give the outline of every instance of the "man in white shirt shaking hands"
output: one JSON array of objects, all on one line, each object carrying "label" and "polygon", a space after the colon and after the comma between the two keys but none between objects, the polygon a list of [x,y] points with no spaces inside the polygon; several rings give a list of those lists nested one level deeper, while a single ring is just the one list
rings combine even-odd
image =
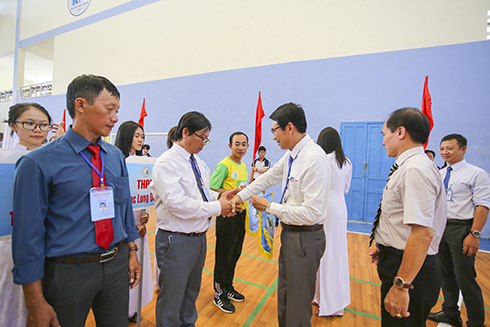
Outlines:
[{"label": "man in white shirt shaking hands", "polygon": [[[315,291],[316,275],[320,260],[325,250],[325,236],[323,228],[326,212],[326,199],[330,178],[327,157],[323,149],[314,142],[306,133],[306,119],[305,114],[301,106],[293,103],[287,103],[276,109],[270,116],[273,138],[283,150],[288,150],[280,161],[243,190],[232,199],[233,207],[252,198],[252,203],[256,209],[277,216],[281,221],[282,230],[279,263],[278,294],[278,317],[279,327],[311,326],[312,308],[311,304]],[[273,203],[261,197],[253,196],[281,182],[282,181],[282,195],[279,203]]]},{"label": "man in white shirt shaking hands", "polygon": [[202,273],[206,255],[206,232],[213,224],[212,216],[223,215],[230,215],[232,208],[230,200],[239,189],[226,191],[220,194],[209,189],[210,169],[197,155],[209,141],[211,122],[201,113],[193,111],[185,114],[180,119],[176,132],[177,140],[172,148],[161,155],[154,165],[151,188],[155,198],[155,211],[157,218],[156,254],[159,267],[161,271],[159,278],[160,292],[157,299],[156,310],[156,326],[194,326],[198,316],[195,303],[200,290]]}]

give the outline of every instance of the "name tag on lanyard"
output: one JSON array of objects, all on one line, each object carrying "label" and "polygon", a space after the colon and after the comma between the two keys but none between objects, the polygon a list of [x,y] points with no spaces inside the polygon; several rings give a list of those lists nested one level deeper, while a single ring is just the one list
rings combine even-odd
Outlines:
[{"label": "name tag on lanyard", "polygon": [[451,188],[450,187],[447,191],[447,201],[451,201],[452,199],[452,194],[453,192]]},{"label": "name tag on lanyard", "polygon": [[115,217],[114,206],[114,200],[113,191],[112,187],[106,187],[102,188],[98,187],[90,188],[90,200],[91,216],[91,220],[95,222],[96,221],[106,219],[111,219]]},{"label": "name tag on lanyard", "polygon": [[100,155],[102,164],[101,171],[100,171],[92,164],[82,152],[79,152],[84,159],[99,176],[100,178],[100,183],[101,187],[94,187],[90,189],[89,194],[90,201],[91,219],[93,222],[106,219],[112,219],[115,217],[114,206],[114,196],[112,187],[108,186],[104,186],[106,183],[103,178],[104,174],[104,164],[103,153],[100,149]]}]

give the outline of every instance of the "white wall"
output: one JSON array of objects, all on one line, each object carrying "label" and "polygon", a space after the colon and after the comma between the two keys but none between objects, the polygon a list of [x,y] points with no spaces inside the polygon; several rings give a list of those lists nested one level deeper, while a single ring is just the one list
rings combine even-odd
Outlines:
[{"label": "white wall", "polygon": [[[21,13],[21,22],[20,39],[22,40],[51,30],[56,28],[103,11],[124,3],[130,2],[132,0],[92,0],[85,13],[77,17],[74,16],[68,11],[67,0],[22,0]],[[6,0],[9,2],[17,2],[17,0]]]},{"label": "white wall", "polygon": [[[159,1],[78,29],[72,32],[56,36],[54,60],[54,94],[65,93],[67,84],[76,76],[82,73],[104,74],[119,85],[225,70],[307,60],[453,44],[484,40],[486,36],[486,15],[490,4],[489,0],[462,1],[458,0],[415,0],[408,2],[377,0],[366,1],[362,0],[268,1],[211,0],[199,1],[182,0],[178,1]],[[56,16],[67,9],[59,7],[53,14],[47,13],[42,21],[63,21]],[[93,0],[91,7],[97,3]]]},{"label": "white wall", "polygon": [[0,3],[0,90],[3,89],[11,88],[13,84],[12,73],[13,75],[13,63],[15,44],[16,18],[16,12],[17,0],[1,0]]},{"label": "white wall", "polygon": [[14,51],[15,43],[16,11],[17,5],[17,0],[1,0],[0,3],[0,57]]}]

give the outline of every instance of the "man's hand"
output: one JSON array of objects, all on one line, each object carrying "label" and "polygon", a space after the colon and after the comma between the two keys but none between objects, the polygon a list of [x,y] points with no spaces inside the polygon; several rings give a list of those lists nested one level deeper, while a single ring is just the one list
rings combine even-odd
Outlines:
[{"label": "man's hand", "polygon": [[[231,201],[230,201],[226,199],[227,195],[220,197],[219,201],[221,205],[221,216],[225,216],[223,217],[229,216],[232,212],[232,206]],[[232,215],[234,215],[233,213]]]},{"label": "man's hand", "polygon": [[139,216],[140,224],[145,225],[148,223],[149,219],[149,215],[148,213],[142,214],[142,213],[141,211]]},{"label": "man's hand", "polygon": [[[130,251],[129,258],[129,269],[130,281],[129,279],[130,287],[131,289],[135,288],[140,280],[142,270],[137,257],[137,252],[135,251]],[[126,244],[129,246],[135,246],[134,242],[130,242]]]},{"label": "man's hand", "polygon": [[474,237],[471,233],[464,239],[463,244],[463,253],[466,254],[468,255],[466,256],[470,256],[474,254],[478,251],[479,247],[479,238]]},{"label": "man's hand", "polygon": [[222,194],[221,192],[220,199],[223,198],[224,198],[228,201],[231,201],[236,194],[240,191],[241,191],[241,188],[235,188],[235,189],[224,191]]},{"label": "man's hand", "polygon": [[59,327],[60,325],[58,321],[57,316],[53,308],[44,300],[44,303],[37,305],[39,306],[28,308],[28,313],[26,327]]},{"label": "man's hand", "polygon": [[242,209],[240,205],[243,203],[239,195],[237,194],[230,200],[232,207],[232,211],[230,215],[230,216],[235,215],[236,212],[241,212],[242,210]]},{"label": "man's hand", "polygon": [[147,231],[146,226],[142,225],[137,225],[138,229],[138,231],[140,238],[144,237],[145,236]]},{"label": "man's hand", "polygon": [[28,313],[26,327],[60,327],[59,321],[58,321],[56,313],[52,307],[46,301],[42,292],[42,288],[41,279],[36,281],[28,284],[22,285],[25,297],[25,303]]},{"label": "man's hand", "polygon": [[236,215],[234,214],[239,213],[243,211],[242,207],[238,204],[233,204],[232,200],[235,198],[237,193],[243,189],[241,188],[234,188],[236,189],[226,191],[221,194],[220,198],[224,198],[229,201],[230,201],[231,205],[232,206],[231,211],[226,217],[230,217]]},{"label": "man's hand", "polygon": [[378,265],[379,261],[379,253],[380,253],[378,249],[376,247],[375,250],[373,252],[369,253],[369,256],[371,256],[371,263],[373,263],[377,265]]},{"label": "man's hand", "polygon": [[408,289],[400,289],[394,286],[393,285],[385,298],[384,303],[386,311],[389,312],[392,317],[405,318],[410,316],[408,309],[410,298]]},{"label": "man's hand", "polygon": [[256,209],[260,211],[264,211],[266,207],[266,206],[271,202],[266,199],[262,197],[256,196],[252,196],[252,204],[254,207]]}]

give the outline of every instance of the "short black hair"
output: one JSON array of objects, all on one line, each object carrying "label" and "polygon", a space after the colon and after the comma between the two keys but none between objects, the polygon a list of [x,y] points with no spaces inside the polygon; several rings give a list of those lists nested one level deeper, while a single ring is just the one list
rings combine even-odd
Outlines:
[{"label": "short black hair", "polygon": [[427,116],[424,115],[419,109],[415,108],[401,108],[394,111],[390,116],[386,122],[386,125],[391,132],[393,133],[398,127],[403,126],[410,136],[413,142],[421,144],[425,144],[429,135],[430,131],[430,122]]},{"label": "short black hair", "polygon": [[425,151],[426,155],[427,153],[431,153],[433,155],[434,159],[436,155],[434,151],[432,150],[426,149]]},{"label": "short black hair", "polygon": [[248,136],[244,133],[240,131],[237,131],[230,135],[229,140],[229,144],[231,145],[233,141],[233,137],[236,135],[243,135],[245,136],[247,140],[247,145],[249,141],[249,140]]},{"label": "short black hair", "polygon": [[184,128],[188,128],[190,135],[200,130],[205,129],[211,130],[211,124],[209,120],[201,113],[196,111],[192,111],[184,114],[180,119],[177,127],[176,134],[176,140],[178,141],[182,139],[182,133]]},{"label": "short black hair", "polygon": [[457,142],[460,149],[467,145],[467,139],[463,136],[460,134],[451,134],[444,136],[442,140],[441,139],[441,144],[443,141],[447,141],[455,139]]},{"label": "short black hair", "polygon": [[266,152],[266,150],[265,146],[259,146],[258,150],[259,152],[262,151]]},{"label": "short black hair", "polygon": [[[126,121],[120,125],[117,132],[115,141],[114,145],[120,149],[123,153],[126,158],[130,155],[130,152],[135,132],[139,127],[144,131],[143,127],[137,123],[133,121]],[[142,151],[136,151],[136,155],[142,155]]]},{"label": "short black hair", "polygon": [[94,104],[95,100],[104,89],[105,89],[112,95],[120,99],[120,94],[115,85],[106,78],[102,76],[90,75],[80,75],[73,80],[68,86],[66,96],[66,105],[69,113],[72,119],[75,117],[75,100],[78,98],[82,98],[88,101],[90,105]]},{"label": "short black hair", "polygon": [[307,124],[306,120],[305,113],[301,105],[290,102],[280,106],[270,115],[270,119],[277,122],[278,126],[283,130],[285,130],[286,125],[290,122],[295,126],[300,133],[305,133],[307,128]]},{"label": "short black hair", "polygon": [[144,144],[142,147],[142,149],[147,149],[149,152],[150,148],[150,145],[148,144]]}]

